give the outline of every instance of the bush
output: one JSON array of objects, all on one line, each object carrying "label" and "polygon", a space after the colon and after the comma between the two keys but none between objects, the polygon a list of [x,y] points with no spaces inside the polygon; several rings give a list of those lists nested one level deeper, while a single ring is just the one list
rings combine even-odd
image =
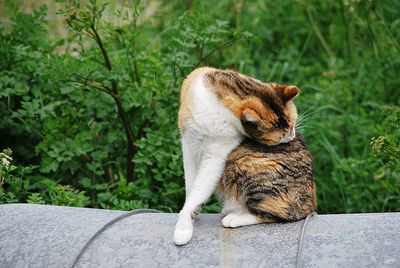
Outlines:
[{"label": "bush", "polygon": [[[13,11],[10,26],[0,28],[0,125],[1,149],[11,148],[13,152],[3,151],[2,157],[9,165],[0,165],[0,203],[27,202],[32,203],[94,207],[129,210],[145,206],[170,212],[178,212],[184,201],[183,175],[179,136],[176,124],[180,85],[184,77],[195,67],[207,65],[234,69],[263,80],[297,85],[303,90],[296,102],[302,117],[301,129],[313,153],[320,213],[400,211],[400,188],[399,125],[400,79],[397,74],[400,66],[399,37],[396,31],[400,9],[395,3],[372,1],[361,3],[356,1],[338,2],[299,1],[294,4],[290,2],[195,1],[173,2],[157,8],[136,1],[132,4],[117,6],[112,22],[102,20],[104,11],[111,8],[94,0],[81,4],[77,1],[66,1],[59,13],[64,16],[70,33],[67,40],[55,40],[47,35],[46,8],[42,7],[31,15]],[[204,211],[218,212],[218,200],[214,198]],[[77,47],[75,51],[55,52],[72,44]],[[154,16],[145,17],[150,8]]]}]

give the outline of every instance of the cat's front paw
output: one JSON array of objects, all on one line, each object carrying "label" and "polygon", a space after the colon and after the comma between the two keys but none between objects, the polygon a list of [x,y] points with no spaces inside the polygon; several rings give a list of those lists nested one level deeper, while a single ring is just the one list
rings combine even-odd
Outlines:
[{"label": "cat's front paw", "polygon": [[187,244],[191,239],[193,234],[193,227],[179,228],[178,225],[175,229],[174,236],[174,243],[179,246]]},{"label": "cat's front paw", "polygon": [[193,225],[190,213],[186,213],[182,210],[179,214],[178,222],[176,224],[174,234],[174,241],[176,245],[184,245],[188,243],[191,239],[193,234]]}]

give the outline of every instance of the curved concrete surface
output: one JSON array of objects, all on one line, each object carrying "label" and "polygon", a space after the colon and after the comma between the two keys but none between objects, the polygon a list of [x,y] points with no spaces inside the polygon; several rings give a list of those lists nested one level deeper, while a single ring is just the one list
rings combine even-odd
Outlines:
[{"label": "curved concrete surface", "polygon": [[[185,246],[179,247],[175,246],[172,239],[177,214],[157,213],[146,213],[131,216],[116,223],[99,235],[87,249],[78,263],[77,267],[295,267],[300,232],[303,222],[276,224],[267,224],[230,229],[223,228],[220,223],[221,216],[216,214],[202,214],[196,225],[192,241]],[[108,221],[126,212],[94,209],[21,204],[0,205],[0,267],[70,267],[87,240]],[[400,267],[400,213],[380,213],[371,214],[319,215],[310,219],[305,232],[301,261],[301,267]]]}]

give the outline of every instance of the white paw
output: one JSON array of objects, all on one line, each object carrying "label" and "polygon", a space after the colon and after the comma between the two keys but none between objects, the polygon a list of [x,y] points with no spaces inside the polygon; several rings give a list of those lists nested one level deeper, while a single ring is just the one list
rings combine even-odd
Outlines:
[{"label": "white paw", "polygon": [[222,219],[222,224],[224,227],[231,228],[235,228],[241,226],[250,225],[259,223],[257,217],[254,216],[250,214],[241,214],[231,213],[227,215]]},{"label": "white paw", "polygon": [[193,233],[193,221],[192,223],[191,213],[182,210],[179,214],[178,220],[175,227],[174,237],[174,241],[176,245],[182,245],[186,244],[191,240]]},{"label": "white paw", "polygon": [[231,214],[226,215],[222,220],[222,225],[225,227],[230,228],[234,228],[239,226],[238,223],[238,217],[240,217],[240,215],[231,213]]},{"label": "white paw", "polygon": [[175,228],[174,237],[174,241],[176,245],[184,245],[188,243],[191,239],[193,234],[193,226],[191,227],[183,227],[185,228],[179,227],[178,226]]}]

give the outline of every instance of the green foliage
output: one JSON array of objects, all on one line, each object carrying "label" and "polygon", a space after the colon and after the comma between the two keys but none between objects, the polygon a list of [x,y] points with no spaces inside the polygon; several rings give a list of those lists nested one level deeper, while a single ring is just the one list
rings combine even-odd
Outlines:
[{"label": "green foliage", "polygon": [[[400,51],[398,27],[400,5],[389,1],[338,1],[334,2],[308,1],[245,1],[243,6],[231,1],[170,1],[159,6],[137,1],[119,5],[113,10],[104,2],[70,0],[59,12],[65,18],[69,31],[67,41],[48,36],[45,6],[30,14],[13,11],[10,16],[11,25],[0,25],[0,149],[12,148],[0,154],[0,204],[19,202],[93,207],[128,210],[147,207],[176,212],[184,202],[184,185],[179,133],[176,124],[179,101],[179,88],[184,77],[195,67],[206,65],[234,69],[262,80],[297,85],[303,90],[296,102],[301,118],[300,128],[307,141],[314,158],[320,213],[400,211],[400,89]],[[218,200],[214,197],[204,211],[219,211]],[[113,19],[104,19],[104,13],[113,11]],[[63,53],[56,53],[61,47],[67,47]],[[67,50],[72,44],[76,51]]]},{"label": "green foliage", "polygon": [[84,192],[77,190],[76,190],[72,187],[68,185],[64,186],[60,185],[56,185],[54,186],[49,188],[49,195],[51,203],[51,204],[58,205],[74,206],[81,207],[88,205],[89,201],[88,203],[89,198],[87,196],[86,197]]},{"label": "green foliage", "polygon": [[29,195],[27,199],[27,203],[32,204],[45,204],[45,202],[41,194],[39,193],[33,193]]},{"label": "green foliage", "polygon": [[11,149],[5,149],[0,155],[0,172],[1,176],[0,185],[0,204],[21,202],[26,200],[27,203],[41,204],[64,205],[82,207],[89,205],[89,198],[86,196],[84,191],[80,191],[75,189],[69,185],[62,186],[55,181],[47,178],[35,175],[36,171],[38,167],[36,166],[23,167],[23,166],[18,167],[11,164]]}]

